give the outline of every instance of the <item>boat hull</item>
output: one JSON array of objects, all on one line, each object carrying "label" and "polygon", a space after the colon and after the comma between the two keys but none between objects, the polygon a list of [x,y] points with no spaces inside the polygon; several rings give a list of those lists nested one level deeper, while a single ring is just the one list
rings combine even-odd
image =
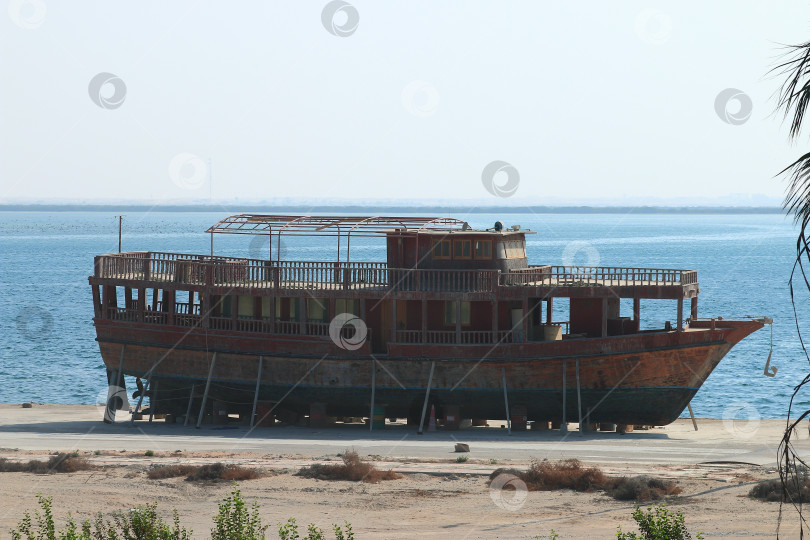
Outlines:
[{"label": "boat hull", "polygon": [[528,420],[577,422],[581,414],[590,422],[626,424],[667,425],[677,418],[722,358],[738,341],[763,325],[755,321],[723,321],[722,327],[712,329],[708,322],[695,321],[686,332],[660,332],[603,338],[493,346],[389,345],[389,355],[372,355],[365,349],[352,354],[335,347],[328,338],[312,336],[307,339],[267,335],[259,336],[234,332],[213,333],[182,327],[162,327],[97,319],[96,326],[101,353],[110,374],[122,367],[124,374],[151,379],[158,392],[154,400],[155,412],[185,413],[192,385],[197,389],[192,409],[196,412],[210,373],[209,406],[215,400],[227,404],[229,412],[251,413],[261,357],[258,399],[280,413],[308,414],[313,403],[323,403],[328,416],[369,416],[373,382],[375,406],[384,407],[386,417],[418,418],[430,380],[430,403],[436,405],[438,416],[449,406],[458,407],[463,418],[506,419],[505,385],[509,405],[526,407]]}]

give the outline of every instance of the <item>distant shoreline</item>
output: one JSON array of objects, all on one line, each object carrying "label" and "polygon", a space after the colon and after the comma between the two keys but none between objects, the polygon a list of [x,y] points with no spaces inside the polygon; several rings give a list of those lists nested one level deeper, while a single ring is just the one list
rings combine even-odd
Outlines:
[{"label": "distant shoreline", "polygon": [[330,212],[335,213],[367,213],[371,210],[381,213],[464,214],[508,214],[525,213],[548,214],[697,214],[783,214],[784,210],[779,207],[722,207],[700,206],[619,206],[612,207],[586,206],[494,206],[490,207],[432,206],[338,205],[264,205],[250,204],[242,205],[229,203],[221,205],[200,205],[90,204],[86,205],[72,204],[0,204],[0,211],[73,212],[77,211],[92,212],[140,212],[157,211],[164,212],[273,213],[286,213],[301,214]]}]

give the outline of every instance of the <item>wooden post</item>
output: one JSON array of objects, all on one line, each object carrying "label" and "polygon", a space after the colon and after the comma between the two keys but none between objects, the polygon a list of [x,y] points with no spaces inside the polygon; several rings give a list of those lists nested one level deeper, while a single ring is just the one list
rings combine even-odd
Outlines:
[{"label": "wooden post", "polygon": [[204,418],[205,407],[210,387],[211,380],[216,360],[217,352],[214,352],[209,370],[205,388],[203,396],[199,415],[197,421],[196,428],[199,429],[202,422],[203,416]]},{"label": "wooden post", "polygon": [[306,335],[307,331],[306,327],[308,316],[306,299],[303,297],[298,298],[299,314],[299,331],[300,335]]},{"label": "wooden post", "polygon": [[524,297],[522,300],[522,312],[521,329],[523,338],[521,339],[524,343],[528,342],[528,328],[529,316],[528,297]]},{"label": "wooden post", "polygon": [[683,329],[683,307],[684,303],[683,301],[683,297],[680,297],[677,301],[677,331],[682,333]]},{"label": "wooden post", "polygon": [[551,324],[553,319],[553,297],[549,297],[546,302],[546,324]]},{"label": "wooden post", "polygon": [[688,409],[693,425],[695,431],[699,430],[698,429],[691,405],[691,403],[692,402],[688,403]]},{"label": "wooden post", "polygon": [[146,288],[138,288],[137,311],[137,320],[142,323],[144,320],[146,305]]},{"label": "wooden post", "polygon": [[192,386],[187,407],[187,409],[184,421],[184,427],[188,425],[188,422],[193,401],[195,390],[196,385],[192,383]]},{"label": "wooden post", "polygon": [[164,303],[164,307],[166,311],[167,315],[167,325],[174,325],[175,305],[175,291],[169,291],[164,289],[163,293]]},{"label": "wooden post", "polygon": [[562,382],[563,394],[562,405],[563,403],[562,417],[560,429],[561,433],[567,433],[567,414],[566,410],[567,406],[567,386],[566,371],[567,361],[564,360],[562,364]]},{"label": "wooden post", "polygon": [[423,427],[429,399],[431,385],[435,367],[435,360],[431,364],[430,373],[425,395],[419,428],[417,434],[423,434]]},{"label": "wooden post", "polygon": [[633,301],[633,319],[637,324],[640,318],[640,299],[638,296],[634,296]]},{"label": "wooden post", "polygon": [[583,431],[583,423],[582,410],[581,395],[580,378],[579,359],[576,359],[576,372],[577,394],[578,407],[579,427],[579,434],[582,435]]},{"label": "wooden post", "polygon": [[150,391],[150,399],[149,408],[150,412],[149,417],[149,422],[152,423],[155,412],[155,406],[157,402],[157,397],[159,384],[159,380],[156,380],[155,383],[154,391]]},{"label": "wooden post", "polygon": [[391,304],[391,334],[390,341],[395,342],[397,341],[397,334],[396,336],[397,328],[397,299],[392,297]]},{"label": "wooden post", "polygon": [[369,431],[373,431],[374,410],[375,406],[375,400],[376,378],[376,359],[372,357],[371,360],[372,373],[371,382],[371,398],[369,420]]},{"label": "wooden post", "polygon": [[691,320],[695,321],[698,317],[698,298],[699,297],[695,296],[691,298],[691,308],[690,312]]},{"label": "wooden post", "polygon": [[507,389],[506,377],[505,372],[505,368],[502,368],[502,382],[504,397],[506,414],[507,422],[508,434],[512,435],[511,434],[511,420],[509,408]]},{"label": "wooden post", "polygon": [[461,301],[456,299],[455,304],[455,313],[456,317],[455,326],[455,344],[461,344]]},{"label": "wooden post", "polygon": [[423,297],[421,301],[421,343],[427,343],[428,313],[427,306],[427,300]]},{"label": "wooden post", "polygon": [[492,344],[496,344],[499,342],[498,338],[498,334],[499,330],[498,325],[499,321],[498,320],[499,304],[497,298],[491,302],[491,306],[492,314],[491,312],[492,324]]},{"label": "wooden post", "polygon": [[237,330],[238,322],[238,295],[232,293],[229,298],[230,298],[231,308],[231,330]]},{"label": "wooden post", "polygon": [[251,428],[254,427],[257,405],[258,398],[260,389],[260,384],[262,372],[263,364],[263,356],[260,355],[259,358],[258,370],[256,383],[254,395],[250,425]]},{"label": "wooden post", "polygon": [[601,337],[607,337],[608,333],[607,328],[608,302],[608,298],[603,296],[601,304]]}]

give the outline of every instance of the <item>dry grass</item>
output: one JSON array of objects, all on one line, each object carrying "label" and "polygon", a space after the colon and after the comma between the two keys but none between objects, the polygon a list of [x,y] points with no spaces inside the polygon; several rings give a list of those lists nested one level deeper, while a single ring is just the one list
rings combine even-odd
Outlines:
[{"label": "dry grass", "polygon": [[569,459],[556,462],[542,461],[533,461],[528,471],[501,468],[494,471],[490,476],[490,482],[502,473],[511,474],[521,479],[529,491],[547,491],[567,489],[580,492],[606,491],[609,495],[619,500],[633,500],[639,502],[658,500],[666,496],[678,494],[682,489],[670,481],[641,476],[629,478],[624,477],[612,478],[603,473],[600,469],[593,467],[583,467],[580,461],[575,459]]},{"label": "dry grass", "polygon": [[798,502],[805,503],[810,502],[810,481],[806,478],[801,478],[798,484],[794,482],[788,483],[788,490],[787,497],[784,496],[780,479],[764,480],[753,486],[749,493],[749,497],[768,502]]},{"label": "dry grass", "polygon": [[196,471],[198,467],[191,465],[176,464],[174,465],[168,465],[155,467],[147,471],[147,477],[150,479],[163,479],[183,476],[187,476]]},{"label": "dry grass", "polygon": [[80,471],[93,469],[95,467],[85,459],[76,454],[66,453],[59,453],[50,457],[47,461],[33,460],[26,462],[11,461],[5,458],[0,458],[0,472],[26,472],[38,474],[59,473],[70,473]]},{"label": "dry grass", "polygon": [[218,462],[217,463],[198,466],[179,464],[155,467],[147,471],[147,477],[151,479],[162,479],[175,477],[186,476],[187,481],[245,480],[256,479],[264,476],[260,470],[253,468],[244,467],[233,464],[228,465]]},{"label": "dry grass", "polygon": [[615,499],[623,501],[632,501],[641,502],[656,501],[668,496],[677,495],[683,491],[680,487],[670,481],[644,476],[639,476],[630,478],[622,477],[613,480],[613,486],[607,489],[607,493]]},{"label": "dry grass", "polygon": [[377,483],[381,481],[398,479],[403,477],[391,470],[381,471],[372,464],[362,460],[356,451],[346,451],[342,456],[343,464],[317,464],[303,468],[295,475],[323,480],[337,480],[360,481],[368,483]]}]

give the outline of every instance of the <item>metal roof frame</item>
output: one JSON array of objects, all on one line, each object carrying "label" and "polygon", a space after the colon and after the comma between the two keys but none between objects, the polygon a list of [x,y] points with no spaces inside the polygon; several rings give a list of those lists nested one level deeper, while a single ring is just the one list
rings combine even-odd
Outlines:
[{"label": "metal roof frame", "polygon": [[318,236],[384,236],[397,231],[416,233],[426,231],[461,231],[472,230],[467,222],[455,218],[445,217],[405,217],[383,216],[303,216],[248,214],[238,214],[224,218],[204,231],[211,234],[239,234],[270,235],[274,234]]}]

